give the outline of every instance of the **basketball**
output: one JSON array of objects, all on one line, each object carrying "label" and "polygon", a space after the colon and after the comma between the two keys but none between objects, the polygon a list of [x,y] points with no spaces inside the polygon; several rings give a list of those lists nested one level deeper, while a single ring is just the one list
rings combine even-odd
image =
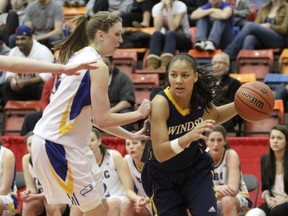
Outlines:
[{"label": "basketball", "polygon": [[248,121],[256,121],[261,120],[267,117],[273,111],[274,105],[274,98],[273,93],[269,86],[268,86],[262,82],[258,81],[254,81],[252,82],[248,82],[240,86],[235,95],[234,100],[235,106],[238,113],[242,118]]}]

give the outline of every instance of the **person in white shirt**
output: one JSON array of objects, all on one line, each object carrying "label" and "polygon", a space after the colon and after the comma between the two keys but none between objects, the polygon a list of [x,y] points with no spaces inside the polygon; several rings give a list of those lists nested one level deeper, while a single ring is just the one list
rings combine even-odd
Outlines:
[{"label": "person in white shirt", "polygon": [[[20,74],[7,71],[6,76],[6,82],[1,89],[3,97],[3,102],[5,105],[8,100],[39,100],[42,92],[43,84],[51,75],[48,70],[47,73],[42,73],[38,75],[33,73],[28,73]],[[28,26],[22,25],[17,28],[16,33],[16,47],[10,50],[9,56],[14,56],[33,59],[51,63],[54,61],[54,57],[51,51],[45,46],[41,44],[35,40],[33,40],[32,33],[31,29]]]}]

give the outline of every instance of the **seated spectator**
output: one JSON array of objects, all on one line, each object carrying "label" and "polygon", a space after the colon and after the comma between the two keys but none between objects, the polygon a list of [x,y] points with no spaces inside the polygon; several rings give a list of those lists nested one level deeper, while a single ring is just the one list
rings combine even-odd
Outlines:
[{"label": "seated spectator", "polygon": [[56,90],[55,87],[58,77],[59,76],[52,76],[44,83],[40,100],[40,111],[33,111],[25,115],[25,116],[20,133],[21,136],[24,136],[31,131],[33,131],[34,128],[39,119],[42,117],[42,114],[45,108],[49,103],[50,102],[50,98]]},{"label": "seated spectator", "polygon": [[52,0],[36,0],[27,6],[25,18],[25,25],[29,26],[33,31],[33,37],[39,42],[45,45],[49,48],[51,48],[53,42],[59,40],[63,37],[64,17],[64,13],[63,6],[59,2]]},{"label": "seated spectator", "polygon": [[[105,206],[106,205],[108,210],[107,213],[108,216],[119,216],[121,208],[121,201],[126,197],[123,185],[127,177],[124,168],[124,161],[122,155],[118,151],[113,149],[109,149],[101,142],[100,133],[97,129],[93,127],[91,131],[91,142],[90,147],[94,154],[96,161],[102,172],[103,178],[103,183],[105,196],[106,200],[103,200]],[[72,210],[73,216],[77,215],[82,216],[83,213],[76,206],[72,206]]]},{"label": "seated spectator", "polygon": [[12,151],[9,149],[3,146],[2,140],[0,140],[0,215],[6,216],[7,215],[12,216],[16,214],[17,205],[17,201],[16,186],[14,183],[14,180],[16,173],[15,157]]},{"label": "seated spectator", "polygon": [[286,216],[288,211],[288,130],[286,126],[280,125],[275,125],[271,130],[269,136],[269,152],[261,156],[261,167],[262,189],[262,197],[265,202],[261,204],[258,208],[254,208],[247,213],[246,216]]},{"label": "seated spectator", "polygon": [[262,7],[261,7],[257,14],[255,22],[248,22],[237,35],[230,45],[226,47],[223,51],[229,55],[231,59],[235,60],[240,50],[243,49],[253,50],[258,49],[266,49],[281,48],[287,47],[288,43],[288,3],[284,0],[271,0]]},{"label": "seated spectator", "polygon": [[24,141],[27,147],[28,153],[23,156],[22,161],[23,170],[26,188],[26,190],[20,193],[21,198],[23,202],[22,216],[41,215],[45,210],[47,216],[58,216],[65,215],[69,216],[70,209],[68,205],[64,204],[58,204],[56,205],[48,204],[45,198],[45,195],[41,184],[37,178],[33,170],[33,166],[31,160],[31,145],[33,134],[33,132],[30,132],[24,136]]},{"label": "seated spectator", "polygon": [[[23,0],[10,0],[12,9],[7,13],[1,15],[5,21],[5,25],[4,29],[5,35],[5,43],[10,46],[10,43],[9,39],[11,35],[14,35],[14,36],[11,37],[15,39],[15,33],[17,27],[24,24],[25,10],[25,1]],[[15,45],[15,41],[14,42],[12,41],[11,43],[14,43],[13,48]]]},{"label": "seated spectator", "polygon": [[[228,55],[224,53],[221,53],[214,55],[212,59],[212,65],[214,74],[217,78],[219,81],[218,83],[219,89],[216,89],[215,97],[214,101],[215,105],[220,106],[234,101],[234,97],[236,92],[241,85],[241,84],[238,80],[233,78],[229,76],[230,68],[230,59]],[[232,132],[236,131],[234,130],[235,126],[240,124],[242,121],[241,117],[237,114],[236,116],[222,124],[228,132]]]},{"label": "seated spectator", "polygon": [[232,149],[227,142],[226,137],[226,131],[224,127],[218,124],[209,134],[207,143],[208,151],[214,162],[214,182],[217,199],[218,215],[229,216],[244,216],[247,212],[252,206],[252,203],[249,197],[248,190],[243,180],[243,176],[241,170],[240,160],[238,155],[236,151]]},{"label": "seated spectator", "polygon": [[239,27],[240,30],[247,22],[247,18],[250,13],[250,1],[248,0],[237,0],[233,8],[234,8],[234,26]]},{"label": "seated spectator", "polygon": [[[130,112],[134,110],[135,98],[135,90],[132,82],[128,75],[123,72],[121,72],[118,68],[114,66],[113,61],[113,57],[111,56],[109,57],[105,57],[103,60],[108,67],[109,71],[110,81],[108,89],[108,95],[110,103],[110,111],[113,113],[123,113]],[[130,131],[133,130],[133,124],[129,124],[123,126],[125,129]]]},{"label": "seated spectator", "polygon": [[[206,5],[204,4],[208,3],[208,0],[192,0],[194,1],[188,0],[180,0],[185,3],[187,7],[187,13],[190,14],[201,6]],[[190,15],[188,18],[189,20],[190,27],[195,27],[196,25],[196,20],[191,19]]]},{"label": "seated spectator", "polygon": [[87,4],[86,5],[86,10],[88,15],[91,15],[96,13],[99,11],[108,11],[115,15],[122,16],[131,12],[133,5],[133,0],[89,0]]},{"label": "seated spectator", "polygon": [[[39,100],[42,92],[43,83],[52,75],[48,73],[35,74],[31,73],[18,73],[6,72],[6,82],[1,89],[2,91],[3,101],[5,105],[8,100]],[[33,39],[31,30],[28,26],[22,25],[17,28],[16,33],[16,47],[10,50],[9,56],[14,56],[33,59],[52,63],[54,61],[54,57],[51,51],[45,46]]]},{"label": "seated spectator", "polygon": [[177,50],[181,52],[187,52],[192,46],[191,37],[191,33],[188,19],[187,10],[187,6],[183,2],[175,0],[160,0],[162,1],[153,6],[152,10],[152,14],[154,22],[155,31],[151,37],[149,49],[150,49],[150,53],[147,58],[147,69],[158,69],[159,67],[164,70]]},{"label": "seated spectator", "polygon": [[152,9],[155,4],[159,3],[159,0],[134,0],[133,2],[133,6],[131,12],[129,14],[122,16],[123,20],[123,26],[126,27],[132,26],[137,28],[150,27],[150,25],[153,25],[152,17],[151,13]]},{"label": "seated spectator", "polygon": [[[128,198],[123,201],[121,205],[121,216],[151,216],[153,215],[149,197],[146,194],[143,188],[141,180],[141,172],[145,163],[141,161],[141,159],[145,146],[145,141],[138,141],[126,140],[125,143],[126,150],[128,154],[124,158],[124,163],[126,178],[126,182],[124,186],[125,188],[126,194]],[[136,188],[136,193],[134,188]]]},{"label": "seated spectator", "polygon": [[196,24],[197,28],[196,40],[195,49],[202,51],[204,50],[209,51],[213,51],[216,49],[223,49],[232,41],[234,37],[233,26],[234,25],[233,20],[233,11],[232,7],[229,3],[218,0],[209,0],[209,2],[195,10],[191,15],[191,19],[197,20]]}]

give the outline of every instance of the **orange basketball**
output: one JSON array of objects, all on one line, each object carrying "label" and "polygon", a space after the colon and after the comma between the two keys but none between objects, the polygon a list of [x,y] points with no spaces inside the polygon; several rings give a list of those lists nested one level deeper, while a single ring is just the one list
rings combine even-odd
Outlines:
[{"label": "orange basketball", "polygon": [[241,86],[237,91],[235,95],[234,100],[235,106],[238,113],[242,118],[248,121],[257,121],[265,118],[273,111],[274,103],[274,98],[272,90],[267,85],[262,82],[258,81],[253,81],[255,82],[248,82],[242,85]]}]

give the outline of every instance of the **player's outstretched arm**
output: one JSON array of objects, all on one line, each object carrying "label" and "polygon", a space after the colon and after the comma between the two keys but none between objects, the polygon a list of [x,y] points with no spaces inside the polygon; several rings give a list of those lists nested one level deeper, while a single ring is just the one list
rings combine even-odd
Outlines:
[{"label": "player's outstretched arm", "polygon": [[95,65],[96,61],[89,62],[83,63],[71,64],[67,65],[57,64],[39,61],[31,59],[24,58],[18,57],[4,56],[0,56],[0,69],[19,73],[37,73],[46,72],[47,74],[47,71],[52,72],[50,73],[60,74],[64,73],[68,75],[78,75],[77,71],[81,70],[82,69],[94,69],[98,68]]}]

